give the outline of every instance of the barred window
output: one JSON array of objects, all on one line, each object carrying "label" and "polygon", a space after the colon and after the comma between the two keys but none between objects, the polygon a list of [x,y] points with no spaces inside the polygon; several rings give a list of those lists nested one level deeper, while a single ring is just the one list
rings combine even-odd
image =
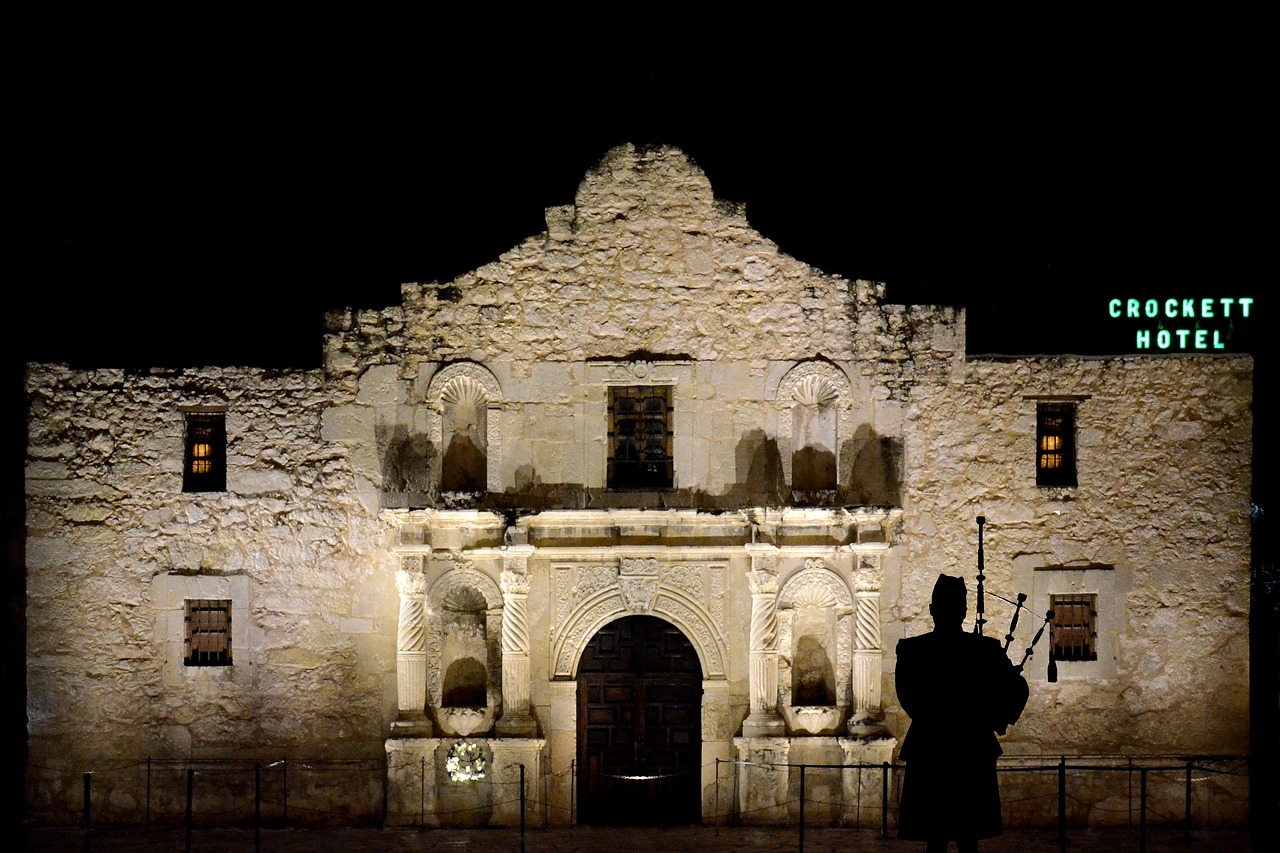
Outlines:
[{"label": "barred window", "polygon": [[226,445],[225,412],[191,412],[186,415],[186,430],[184,446],[184,465],[183,492],[226,491]]},{"label": "barred window", "polygon": [[1062,661],[1097,661],[1097,594],[1051,595],[1053,652],[1055,659]]},{"label": "barred window", "polygon": [[1037,485],[1051,487],[1073,487],[1077,485],[1075,445],[1075,419],[1076,407],[1074,403],[1042,402],[1037,405]]},{"label": "barred window", "polygon": [[672,428],[671,386],[627,386],[609,388],[608,405],[609,426],[608,439],[607,485],[611,489],[660,489],[673,487]]},{"label": "barred window", "polygon": [[184,665],[189,666],[228,666],[232,664],[231,632],[231,614],[232,602],[228,600],[186,599],[185,604],[185,624]]}]

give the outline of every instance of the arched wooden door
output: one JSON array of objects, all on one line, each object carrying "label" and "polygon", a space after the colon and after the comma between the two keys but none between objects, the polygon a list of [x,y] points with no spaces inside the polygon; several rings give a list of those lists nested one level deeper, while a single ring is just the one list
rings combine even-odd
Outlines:
[{"label": "arched wooden door", "polygon": [[700,822],[702,670],[695,648],[678,628],[654,616],[627,616],[601,628],[585,648],[578,671],[578,810],[580,823],[626,825],[685,824]]}]

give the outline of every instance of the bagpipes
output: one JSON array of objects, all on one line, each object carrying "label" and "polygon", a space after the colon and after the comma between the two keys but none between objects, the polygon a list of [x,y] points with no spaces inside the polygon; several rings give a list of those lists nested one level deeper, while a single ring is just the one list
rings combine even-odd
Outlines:
[{"label": "bagpipes", "polygon": [[[979,534],[978,545],[977,605],[974,632],[984,636],[985,616],[985,568],[983,530],[986,520],[984,516],[977,516]],[[1008,631],[1005,636],[1003,648],[1006,654],[1015,637],[1021,611],[1031,612],[1024,604],[1027,598],[1026,594],[1018,592],[1016,602],[992,591],[991,595],[1014,606],[1014,611]],[[1023,672],[1028,661],[1032,657],[1035,647],[1053,620],[1053,611],[1049,610],[1045,614],[1043,622],[1025,651],[1021,661],[1014,667],[1019,673]],[[1047,681],[1057,682],[1057,669],[1051,638],[1049,656]]]},{"label": "bagpipes", "polygon": [[[1036,645],[1053,620],[1053,611],[1049,610],[1031,642],[1027,647],[1020,662],[1013,667],[1016,677],[1008,679],[1007,689],[1001,691],[998,716],[995,727],[1000,734],[1004,734],[1008,726],[1017,722],[1029,698],[1029,687],[1023,673]],[[979,533],[978,548],[977,600],[974,633],[984,636],[985,614],[985,569],[983,529],[986,520],[984,516],[977,516]],[[1025,610],[1031,612],[1024,604],[1027,597],[1025,593],[1018,593],[1015,602],[992,591],[993,596],[1014,606],[1014,611],[1010,625],[1004,639],[1003,651],[1006,656],[1013,641],[1021,612]],[[1057,671],[1051,638],[1048,666],[1048,682],[1057,682]]]}]

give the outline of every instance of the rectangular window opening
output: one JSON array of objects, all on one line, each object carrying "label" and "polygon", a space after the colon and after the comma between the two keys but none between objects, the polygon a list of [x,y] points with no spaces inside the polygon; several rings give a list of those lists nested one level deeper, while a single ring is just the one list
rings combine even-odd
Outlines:
[{"label": "rectangular window opening", "polygon": [[1053,654],[1057,661],[1097,661],[1097,594],[1051,595]]},{"label": "rectangular window opening", "polygon": [[1076,407],[1074,403],[1052,402],[1037,403],[1037,485],[1049,487],[1073,487],[1077,486],[1075,443],[1075,421]]},{"label": "rectangular window opening", "polygon": [[607,484],[609,489],[668,489],[673,487],[672,426],[672,395],[670,386],[618,386],[608,388],[608,441]]},{"label": "rectangular window opening", "polygon": [[226,491],[226,445],[225,412],[191,412],[186,415],[186,428],[184,452],[183,492]]},{"label": "rectangular window opening", "polygon": [[232,662],[231,633],[232,604],[231,600],[186,599],[185,604],[185,622],[184,665],[189,666],[230,666]]}]

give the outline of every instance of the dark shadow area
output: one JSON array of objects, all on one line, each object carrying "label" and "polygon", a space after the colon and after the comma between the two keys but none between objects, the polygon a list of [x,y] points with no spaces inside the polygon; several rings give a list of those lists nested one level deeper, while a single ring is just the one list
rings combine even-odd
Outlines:
[{"label": "dark shadow area", "polygon": [[[434,445],[425,435],[409,433],[407,426],[400,424],[388,425],[379,423],[375,428],[375,439],[381,451],[381,489],[384,495],[384,506],[429,506],[434,491],[431,484],[436,455]],[[389,495],[396,495],[398,500],[386,500]]]},{"label": "dark shadow area", "polygon": [[642,486],[623,488],[591,488],[578,483],[545,483],[535,467],[526,463],[516,467],[513,484],[501,493],[485,491],[487,471],[484,453],[464,436],[455,437],[442,464],[442,487],[436,495],[419,487],[428,481],[432,447],[425,439],[405,435],[403,428],[379,438],[384,447],[384,505],[420,508],[436,506],[521,513],[555,509],[604,509],[619,508],[728,510],[756,506],[792,505],[818,507],[859,506],[898,506],[901,499],[902,444],[899,439],[879,436],[865,425],[844,446],[842,453],[853,455],[852,478],[849,484],[837,486],[838,456],[820,448],[808,447],[793,455],[797,488],[787,488],[777,441],[758,429],[747,431],[735,445],[735,481],[717,495],[703,489]]},{"label": "dark shadow area", "polygon": [[876,434],[869,426],[864,424],[859,427],[844,449],[853,456],[850,480],[845,489],[844,503],[855,505],[882,506],[900,506],[903,452],[901,439]]},{"label": "dark shadow area", "polygon": [[814,637],[801,637],[797,643],[792,664],[793,681],[792,692],[792,704],[798,706],[826,706],[835,705],[835,680],[832,664],[823,645]]},{"label": "dark shadow area", "polygon": [[441,492],[471,492],[484,491],[487,486],[487,461],[485,452],[478,447],[470,436],[455,434],[449,444],[442,463],[441,480]]},{"label": "dark shadow area", "polygon": [[487,682],[485,665],[474,658],[468,657],[453,661],[448,667],[444,675],[442,694],[442,707],[462,707],[466,708],[485,707],[487,703]]},{"label": "dark shadow area", "polygon": [[807,446],[794,453],[792,460],[792,490],[800,492],[835,491],[837,487],[837,461],[834,452],[821,447]]}]

